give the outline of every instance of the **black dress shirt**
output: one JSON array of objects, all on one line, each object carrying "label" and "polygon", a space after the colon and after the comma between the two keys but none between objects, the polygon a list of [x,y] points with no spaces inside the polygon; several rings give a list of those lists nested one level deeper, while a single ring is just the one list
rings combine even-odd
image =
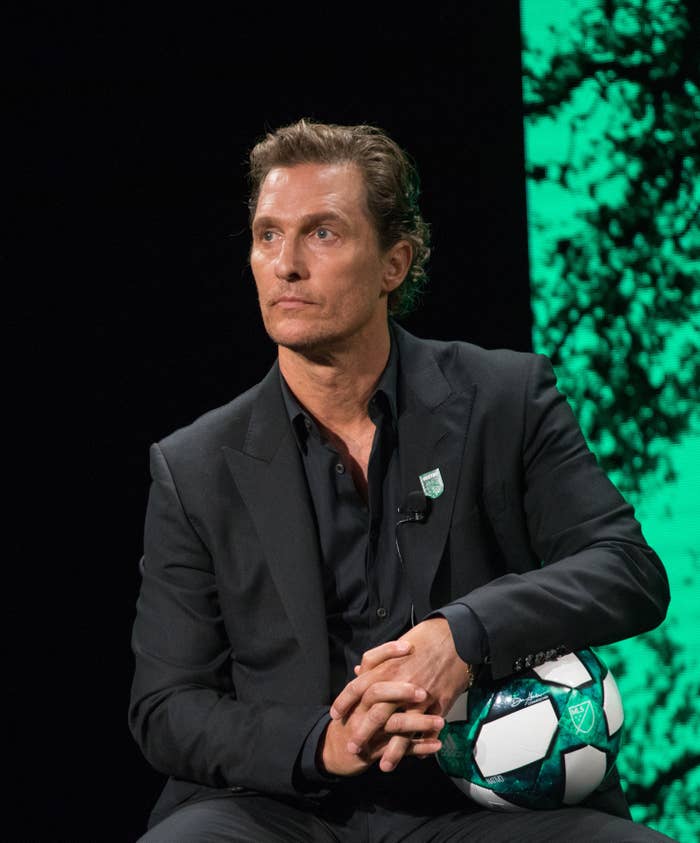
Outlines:
[{"label": "black dress shirt", "polygon": [[398,450],[396,446],[396,405],[397,351],[394,343],[389,360],[368,406],[368,413],[376,427],[368,465],[367,502],[358,492],[351,473],[336,450],[323,436],[313,417],[303,409],[287,385],[282,379],[284,397],[302,455],[315,515],[323,563],[323,580],[331,664],[331,694],[336,696],[353,676],[353,666],[359,664],[365,651],[386,641],[398,638],[410,627],[411,603],[407,584],[396,549],[394,536],[397,517],[399,482]]},{"label": "black dress shirt", "polygon": [[[411,627],[412,607],[408,586],[396,544],[400,486],[399,442],[397,437],[398,377],[399,369],[398,346],[392,339],[389,359],[368,405],[368,414],[376,426],[367,472],[367,501],[363,499],[337,450],[326,440],[313,417],[299,402],[282,376],[280,380],[285,403],[302,458],[314,510],[323,566],[323,580],[329,640],[332,698],[354,677],[353,667],[360,663],[364,651],[387,641],[397,639]],[[485,658],[486,643],[483,628],[472,611],[460,604],[444,607],[430,616],[443,616],[447,619],[460,657],[471,664],[480,664]],[[328,720],[323,717],[309,735],[300,759],[300,773],[307,784],[327,783],[328,777],[319,774],[315,764],[315,748]]]}]

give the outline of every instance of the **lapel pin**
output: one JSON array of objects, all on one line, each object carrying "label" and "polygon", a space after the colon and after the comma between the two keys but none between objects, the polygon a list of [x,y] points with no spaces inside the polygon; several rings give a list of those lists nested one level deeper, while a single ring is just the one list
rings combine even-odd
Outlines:
[{"label": "lapel pin", "polygon": [[424,493],[429,498],[434,499],[438,498],[444,492],[444,483],[439,467],[418,476]]}]

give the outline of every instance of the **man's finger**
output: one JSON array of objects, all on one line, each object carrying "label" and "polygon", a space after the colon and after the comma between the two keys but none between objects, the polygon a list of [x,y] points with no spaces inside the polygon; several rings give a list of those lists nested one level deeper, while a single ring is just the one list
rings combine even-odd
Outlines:
[{"label": "man's finger", "polygon": [[335,700],[330,709],[330,715],[332,719],[341,719],[347,715],[362,699],[368,707],[380,701],[400,701],[410,704],[424,701],[427,697],[427,692],[411,683],[403,682],[380,681],[374,682],[366,675],[349,682]]},{"label": "man's finger", "polygon": [[401,703],[407,706],[413,706],[417,703],[424,702],[427,698],[427,691],[409,682],[387,681],[380,681],[371,685],[365,692],[362,698],[362,705],[368,709],[380,702],[388,702]]},{"label": "man's finger", "polygon": [[359,755],[364,751],[375,735],[382,731],[385,724],[396,709],[396,703],[383,702],[372,706],[352,728],[350,732],[350,739],[347,745],[347,751],[352,754]]},{"label": "man's finger", "polygon": [[417,740],[413,739],[405,755],[416,756],[423,759],[438,752],[442,747],[442,742],[436,738],[427,738],[425,737]]},{"label": "man's finger", "polygon": [[444,726],[444,718],[412,711],[410,712],[396,712],[389,717],[384,728],[387,733],[415,736],[419,733],[421,737],[435,739]]},{"label": "man's finger", "polygon": [[368,688],[373,684],[373,678],[368,673],[349,682],[333,702],[330,709],[330,715],[332,719],[340,719],[347,716],[363,697]]},{"label": "man's finger", "polygon": [[380,769],[384,772],[392,772],[406,755],[412,755],[420,757],[424,757],[437,752],[441,749],[442,743],[436,739],[421,738],[413,740],[407,737],[394,735],[386,746],[379,763]]},{"label": "man's finger", "polygon": [[359,754],[381,731],[391,735],[395,733],[409,735],[420,733],[427,737],[435,736],[444,724],[443,719],[432,715],[426,715],[418,711],[396,713],[396,704],[388,703],[381,703],[375,705],[353,723],[350,732],[348,751],[354,754]]},{"label": "man's finger", "polygon": [[[360,703],[353,712],[347,722],[349,734],[348,751],[358,755],[380,731],[386,731],[386,724],[399,706],[415,706],[416,702],[423,702],[427,696],[426,692],[408,683],[377,682],[367,690]],[[412,732],[423,729],[432,731],[440,718],[434,715],[424,716],[420,709],[414,709],[411,716],[412,726],[406,726],[405,731]]]},{"label": "man's finger", "polygon": [[402,736],[393,736],[389,742],[380,760],[379,767],[384,772],[392,772],[408,751],[411,745],[411,738]]},{"label": "man's finger", "polygon": [[361,664],[355,667],[354,671],[356,675],[360,675],[365,672],[372,669],[388,659],[395,658],[407,655],[411,653],[413,649],[413,645],[409,642],[405,641],[390,641],[369,650],[364,653],[362,659]]},{"label": "man's finger", "polygon": [[332,704],[329,712],[332,719],[336,720],[345,717],[356,704],[358,703],[369,684],[365,677],[360,677],[349,682],[337,697]]}]

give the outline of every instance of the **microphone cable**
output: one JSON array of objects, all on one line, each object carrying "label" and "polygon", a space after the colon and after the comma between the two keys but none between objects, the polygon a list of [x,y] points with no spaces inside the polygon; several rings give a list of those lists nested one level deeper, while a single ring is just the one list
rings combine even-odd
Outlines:
[{"label": "microphone cable", "polygon": [[[413,491],[408,494],[405,503],[396,510],[401,517],[397,522],[395,526],[395,544],[397,553],[404,576],[407,578],[407,573],[404,561],[400,549],[398,537],[398,528],[402,525],[409,523],[416,523],[424,521],[428,515],[429,505],[429,500],[422,491]],[[411,627],[416,625],[415,611],[413,601],[411,601]]]}]

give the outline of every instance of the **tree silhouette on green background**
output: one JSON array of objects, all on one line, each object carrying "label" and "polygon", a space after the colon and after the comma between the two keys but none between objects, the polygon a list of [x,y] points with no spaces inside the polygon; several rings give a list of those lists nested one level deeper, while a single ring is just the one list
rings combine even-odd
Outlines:
[{"label": "tree silhouette on green background", "polygon": [[[667,565],[672,587],[672,610],[663,626],[649,634],[602,649],[601,654],[618,679],[626,707],[626,736],[619,762],[635,817],[681,841],[700,839],[700,666],[697,618],[700,614],[700,535],[700,449],[698,405],[700,383],[700,2],[689,0],[522,0],[523,64],[534,347],[552,358],[561,386],[575,410],[593,451],[619,488],[636,504],[645,531]],[[666,553],[648,535],[652,522],[661,540],[676,531]],[[696,476],[695,506],[688,504]]]}]

